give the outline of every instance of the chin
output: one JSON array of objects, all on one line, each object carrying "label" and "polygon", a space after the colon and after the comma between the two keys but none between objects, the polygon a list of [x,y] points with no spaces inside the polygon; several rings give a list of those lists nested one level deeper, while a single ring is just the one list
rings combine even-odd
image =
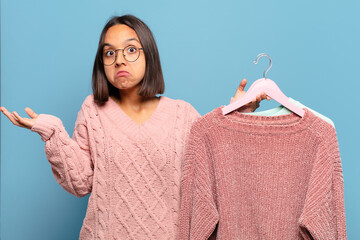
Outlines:
[{"label": "chin", "polygon": [[134,89],[139,87],[139,85],[127,84],[122,84],[124,85],[116,86],[119,90],[129,90]]},{"label": "chin", "polygon": [[135,85],[128,81],[118,80],[120,79],[114,81],[116,82],[113,84],[116,88],[121,89],[126,89],[134,87]]}]

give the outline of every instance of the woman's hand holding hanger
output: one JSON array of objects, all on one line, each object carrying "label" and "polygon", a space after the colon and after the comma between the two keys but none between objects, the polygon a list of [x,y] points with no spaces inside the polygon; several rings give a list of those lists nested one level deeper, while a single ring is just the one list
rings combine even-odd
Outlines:
[{"label": "woman's hand holding hanger", "polygon": [[[238,109],[239,112],[253,112],[260,106],[260,102],[265,99],[270,100],[271,98],[264,93],[261,93],[263,94],[257,96],[253,101],[246,105]],[[247,79],[243,79],[240,83],[233,98],[231,98],[231,102],[233,102],[239,99],[245,95],[246,91],[244,91],[244,89],[247,83]]]}]

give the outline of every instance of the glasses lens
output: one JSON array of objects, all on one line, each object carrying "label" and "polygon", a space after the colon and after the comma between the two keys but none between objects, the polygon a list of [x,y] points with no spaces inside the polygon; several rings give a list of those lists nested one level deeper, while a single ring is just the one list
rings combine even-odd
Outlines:
[{"label": "glasses lens", "polygon": [[140,52],[140,51],[137,47],[133,46],[129,46],[124,49],[124,55],[126,60],[130,62],[133,62],[137,60],[139,56]]},{"label": "glasses lens", "polygon": [[104,50],[103,53],[103,64],[106,65],[111,65],[115,62],[115,58],[116,54],[114,50],[110,50],[110,49],[108,50]]}]

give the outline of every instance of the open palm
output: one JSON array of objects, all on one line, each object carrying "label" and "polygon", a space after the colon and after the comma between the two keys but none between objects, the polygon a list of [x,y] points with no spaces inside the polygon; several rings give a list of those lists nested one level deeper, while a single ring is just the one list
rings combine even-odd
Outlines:
[{"label": "open palm", "polygon": [[25,112],[29,115],[30,118],[24,118],[22,117],[16,112],[15,111],[11,113],[4,107],[0,107],[0,111],[15,125],[21,127],[29,129],[31,129],[34,123],[38,116],[33,110],[29,108],[25,108]]}]

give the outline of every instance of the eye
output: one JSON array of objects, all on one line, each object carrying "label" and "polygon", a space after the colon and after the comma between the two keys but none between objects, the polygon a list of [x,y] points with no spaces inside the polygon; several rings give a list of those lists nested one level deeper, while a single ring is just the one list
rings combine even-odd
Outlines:
[{"label": "eye", "polygon": [[137,47],[133,46],[128,46],[126,49],[126,53],[132,54],[137,53],[138,50]]},{"label": "eye", "polygon": [[105,54],[106,57],[110,57],[114,55],[115,55],[115,51],[111,50],[105,50],[104,54]]}]

